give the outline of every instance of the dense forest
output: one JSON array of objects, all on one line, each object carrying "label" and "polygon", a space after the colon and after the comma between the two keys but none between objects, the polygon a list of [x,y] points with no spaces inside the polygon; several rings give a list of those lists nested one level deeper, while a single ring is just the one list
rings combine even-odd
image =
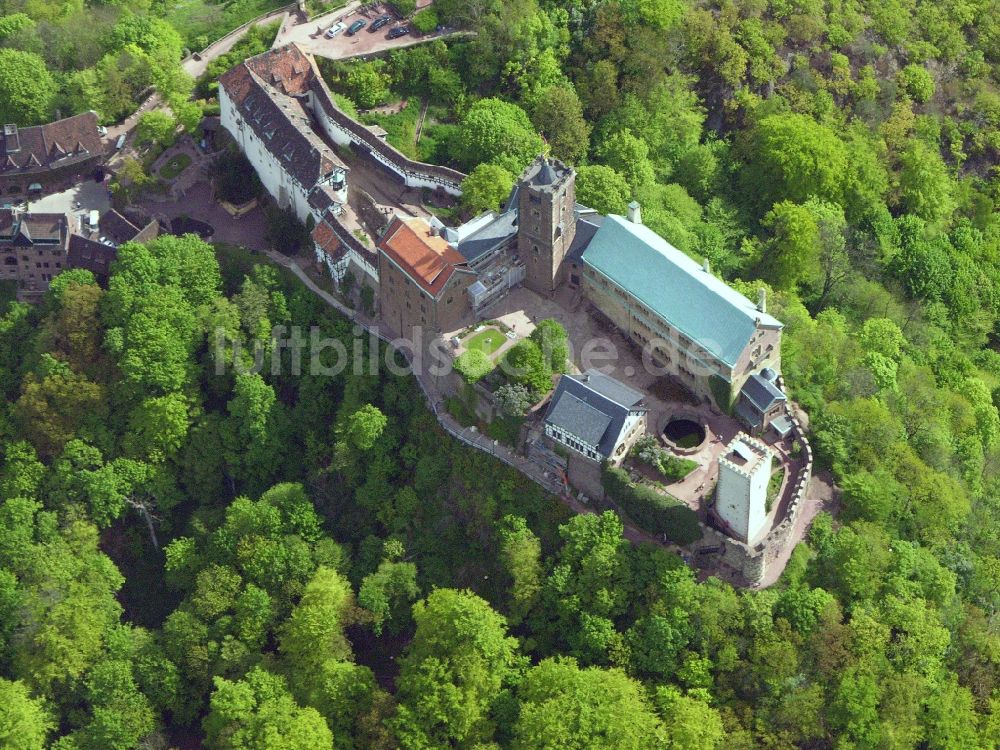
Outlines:
[{"label": "dense forest", "polygon": [[[401,150],[469,171],[461,212],[498,206],[519,170],[542,148],[577,167],[579,201],[610,213],[637,197],[646,224],[748,293],[766,285],[770,311],[785,323],[782,370],[792,395],[808,413],[817,459],[843,490],[836,518],[821,513],[776,587],[742,592],[712,578],[702,583],[673,554],[623,541],[621,523],[613,514],[576,516],[525,478],[443,436],[413,380],[381,370],[332,377],[237,373],[250,353],[217,346],[286,325],[313,325],[353,346],[351,327],[296,283],[234,248],[212,248],[189,236],[123,248],[107,290],[79,271],[60,275],[42,306],[7,305],[0,326],[0,746],[20,749],[233,748],[416,748],[973,750],[1000,747],[1000,360],[996,331],[1000,308],[1000,6],[993,0],[742,0],[437,1],[419,21],[475,31],[361,63],[322,62],[322,71],[347,107],[369,108],[403,98],[430,103],[417,141],[416,107],[372,116]],[[126,114],[140,87],[157,85],[182,105],[192,83],[170,87],[185,38],[156,6],[0,2],[0,117],[25,123],[92,106],[111,119]],[[74,31],[84,13],[94,33]]]}]

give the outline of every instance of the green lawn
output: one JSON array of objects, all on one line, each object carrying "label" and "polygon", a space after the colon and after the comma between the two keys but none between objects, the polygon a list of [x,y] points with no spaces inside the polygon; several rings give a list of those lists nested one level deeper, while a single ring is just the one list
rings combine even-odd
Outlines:
[{"label": "green lawn", "polygon": [[506,338],[501,332],[495,329],[487,329],[471,337],[465,344],[467,350],[478,350],[488,355],[490,355],[502,346]]},{"label": "green lawn", "polygon": [[169,159],[159,171],[160,176],[165,179],[174,179],[185,169],[191,164],[192,160],[189,154],[185,153],[181,153]]}]

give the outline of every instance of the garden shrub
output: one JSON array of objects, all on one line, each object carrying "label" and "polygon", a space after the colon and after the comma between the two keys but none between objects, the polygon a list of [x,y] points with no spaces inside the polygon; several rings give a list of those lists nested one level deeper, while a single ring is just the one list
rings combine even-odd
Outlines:
[{"label": "garden shrub", "polygon": [[602,485],[609,498],[621,507],[635,523],[648,532],[665,535],[667,539],[681,545],[688,545],[700,539],[702,534],[696,513],[678,500],[668,495],[660,494],[649,486],[634,484],[624,470],[612,467],[605,467],[602,476]]},{"label": "garden shrub", "polygon": [[654,469],[662,476],[671,482],[679,480],[688,475],[698,464],[694,461],[673,456],[659,445],[655,437],[647,434],[635,442],[631,454],[634,458],[648,465]]},{"label": "garden shrub", "polygon": [[453,363],[453,367],[463,378],[467,383],[471,384],[479,381],[494,369],[493,363],[489,356],[479,350],[468,350],[456,358]]}]

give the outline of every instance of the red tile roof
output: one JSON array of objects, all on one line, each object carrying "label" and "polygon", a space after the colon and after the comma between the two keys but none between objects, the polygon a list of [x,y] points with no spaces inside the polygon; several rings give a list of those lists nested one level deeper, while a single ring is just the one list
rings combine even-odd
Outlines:
[{"label": "red tile roof", "polygon": [[103,153],[103,147],[98,128],[97,114],[91,111],[43,125],[23,128],[5,125],[0,133],[0,175],[15,174],[30,174],[50,169],[56,169],[86,161]]},{"label": "red tile roof", "polygon": [[228,71],[220,77],[220,84],[245,122],[261,141],[265,148],[277,157],[283,168],[308,190],[337,168],[346,170],[346,166],[318,131],[304,103],[303,95],[318,76],[309,59],[293,44],[248,59]]},{"label": "red tile roof", "polygon": [[326,221],[321,221],[314,229],[312,233],[312,238],[317,248],[327,254],[331,260],[338,260],[346,251],[341,242],[332,228]]},{"label": "red tile roof", "polygon": [[419,285],[432,296],[437,297],[458,268],[467,269],[464,258],[440,236],[433,232],[426,219],[396,216],[378,242],[379,249]]}]

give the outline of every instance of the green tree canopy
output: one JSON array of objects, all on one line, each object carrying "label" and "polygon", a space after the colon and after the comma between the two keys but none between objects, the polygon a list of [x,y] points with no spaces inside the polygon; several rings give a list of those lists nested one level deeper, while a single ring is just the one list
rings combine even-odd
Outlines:
[{"label": "green tree canopy", "polygon": [[471,213],[477,214],[487,211],[498,211],[501,204],[507,200],[514,183],[515,177],[509,171],[498,165],[490,163],[483,163],[476,166],[462,182],[462,206]]},{"label": "green tree canopy", "polygon": [[53,721],[40,701],[32,698],[26,686],[20,682],[12,682],[0,677],[0,746],[12,750],[43,750],[46,746],[46,738],[53,727]]},{"label": "green tree canopy", "polygon": [[243,680],[232,681],[219,677],[215,679],[215,690],[211,697],[210,710],[203,723],[206,734],[206,746],[214,750],[319,750],[333,747],[333,737],[325,721],[315,709],[299,707],[289,693],[284,679],[255,666]]},{"label": "green tree canopy", "polygon": [[632,191],[625,177],[610,167],[603,165],[582,165],[577,167],[576,190],[576,198],[581,204],[594,209],[603,215],[611,214],[624,215],[632,195]]},{"label": "green tree canopy", "polygon": [[398,687],[399,707],[395,725],[403,748],[445,747],[453,743],[471,746],[492,736],[490,710],[515,665],[516,641],[507,635],[504,618],[492,610],[486,602],[473,593],[438,588],[412,608],[417,630],[401,665]]},{"label": "green tree canopy", "polygon": [[14,123],[24,126],[39,124],[53,119],[53,104],[56,93],[56,83],[46,67],[45,62],[39,55],[19,50],[0,48],[0,119],[5,123]]},{"label": "green tree canopy", "polygon": [[514,739],[511,746],[514,750],[539,750],[605,748],[609,750],[633,750],[664,746],[665,737],[664,726],[653,710],[642,686],[617,669],[603,670],[595,667],[580,669],[572,658],[544,660],[530,670],[519,687],[520,713],[514,728]]},{"label": "green tree canopy", "polygon": [[806,115],[798,114],[779,114],[765,117],[755,124],[747,134],[739,152],[747,164],[742,173],[742,183],[747,201],[762,215],[774,204],[784,200],[802,204],[812,197],[835,203],[843,202],[844,181],[849,172],[847,149],[835,132]]},{"label": "green tree canopy", "polygon": [[464,167],[471,169],[480,163],[487,162],[500,166],[511,174],[519,174],[542,150],[542,141],[524,110],[518,106],[495,98],[486,98],[478,101],[469,108],[460,125],[457,157]]}]

